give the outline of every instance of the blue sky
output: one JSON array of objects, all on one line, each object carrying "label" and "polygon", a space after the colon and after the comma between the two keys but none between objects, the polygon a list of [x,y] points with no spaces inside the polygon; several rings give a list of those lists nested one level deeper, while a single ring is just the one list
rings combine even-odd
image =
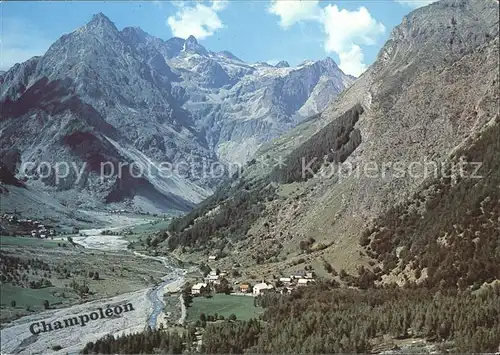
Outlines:
[{"label": "blue sky", "polygon": [[429,3],[434,0],[336,1],[296,0],[197,0],[192,1],[76,1],[0,2],[1,20],[1,40],[0,69],[5,70],[14,64],[44,53],[50,45],[62,35],[74,30],[88,22],[95,13],[102,12],[112,20],[119,29],[129,26],[137,26],[155,36],[165,39],[175,36],[186,37],[191,34],[198,38],[199,42],[212,51],[228,50],[247,62],[266,61],[273,64],[280,60],[286,60],[293,66],[305,60],[316,60],[330,56],[349,74],[358,75],[374,61],[380,48],[387,39],[393,27],[400,23],[403,17],[415,8]]}]

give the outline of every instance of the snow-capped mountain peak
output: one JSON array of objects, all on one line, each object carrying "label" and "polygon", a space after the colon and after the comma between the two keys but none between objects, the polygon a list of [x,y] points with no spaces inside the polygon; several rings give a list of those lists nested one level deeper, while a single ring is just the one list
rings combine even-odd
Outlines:
[{"label": "snow-capped mountain peak", "polygon": [[282,61],[278,62],[275,66],[277,68],[286,68],[290,67],[290,64],[286,61]]},{"label": "snow-capped mountain peak", "polygon": [[184,53],[185,52],[191,52],[196,53],[203,56],[208,55],[208,51],[203,46],[199,44],[196,38],[192,35],[191,35],[185,40],[183,48]]}]

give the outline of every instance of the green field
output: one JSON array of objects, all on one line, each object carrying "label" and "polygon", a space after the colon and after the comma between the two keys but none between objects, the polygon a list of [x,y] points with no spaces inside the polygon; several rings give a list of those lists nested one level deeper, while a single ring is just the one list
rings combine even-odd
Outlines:
[{"label": "green field", "polygon": [[135,234],[148,233],[160,231],[166,229],[171,222],[170,220],[162,221],[164,220],[160,220],[150,223],[145,223],[136,225],[130,228],[124,228],[130,230]]},{"label": "green field", "polygon": [[226,318],[234,313],[239,320],[246,320],[258,317],[258,314],[262,312],[262,308],[254,306],[254,298],[247,296],[237,296],[222,294],[217,294],[210,298],[202,297],[197,297],[193,299],[193,302],[187,310],[187,320],[194,322],[199,319],[201,313],[208,315],[213,315],[215,314],[222,315]]},{"label": "green field", "polygon": [[48,300],[51,305],[55,303],[62,302],[66,299],[54,296],[53,293],[57,292],[61,293],[65,291],[68,296],[71,292],[62,288],[52,287],[37,289],[23,288],[18,286],[14,286],[10,284],[2,284],[0,293],[1,297],[1,306],[10,306],[12,300],[16,301],[16,308],[25,308],[29,306],[32,309],[43,309],[43,304],[44,300]]},{"label": "green field", "polygon": [[70,246],[67,241],[58,241],[28,237],[0,236],[0,247],[7,246],[27,246],[49,248],[59,248],[58,243],[64,243],[68,246]]}]

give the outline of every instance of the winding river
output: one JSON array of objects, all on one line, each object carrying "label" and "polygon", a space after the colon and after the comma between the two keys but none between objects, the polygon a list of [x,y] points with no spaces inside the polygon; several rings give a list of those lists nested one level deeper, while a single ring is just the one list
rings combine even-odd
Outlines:
[{"label": "winding river", "polygon": [[[148,319],[148,326],[152,329],[156,329],[158,322],[158,318],[163,312],[165,305],[163,298],[166,288],[171,285],[179,285],[183,283],[184,279],[184,269],[173,268],[169,263],[167,257],[158,257],[146,255],[134,251],[134,255],[162,262],[166,269],[170,271],[167,275],[164,276],[161,283],[148,291],[148,298],[152,305],[152,311]],[[184,312],[181,312],[182,316],[178,323],[183,324]]]},{"label": "winding river", "polygon": [[[185,270],[171,266],[170,258],[145,255],[137,252],[127,251],[131,257],[141,257],[155,260],[162,263],[165,268],[166,273],[161,282],[156,286],[104,299],[97,300],[59,309],[53,309],[22,317],[6,325],[1,331],[1,354],[43,354],[51,351],[55,343],[63,348],[56,353],[67,354],[76,354],[83,348],[85,344],[110,334],[115,336],[142,331],[148,326],[155,330],[162,316],[165,305],[163,298],[164,292],[175,292],[180,290],[184,281]],[[98,322],[90,322],[83,326],[62,329],[37,335],[30,334],[29,325],[34,322],[39,322],[43,320],[49,322],[91,312],[100,307],[105,307],[110,304],[122,304],[131,302],[134,306],[134,312],[124,313],[118,318],[109,318],[103,319]],[[119,236],[112,236],[100,235],[101,230],[94,230],[90,231],[81,231],[86,235],[74,238],[74,242],[80,244],[83,248],[115,251],[126,251],[128,242]],[[181,298],[181,317],[178,322],[182,323],[186,317]]]}]

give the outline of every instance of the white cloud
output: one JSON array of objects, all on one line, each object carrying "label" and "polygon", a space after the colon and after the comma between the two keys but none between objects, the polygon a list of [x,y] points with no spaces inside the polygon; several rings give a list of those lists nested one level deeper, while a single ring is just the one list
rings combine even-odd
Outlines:
[{"label": "white cloud", "polygon": [[432,3],[438,1],[436,0],[394,0],[397,2],[401,4],[406,5],[413,8],[416,8],[428,5]]},{"label": "white cloud", "polygon": [[317,0],[310,1],[306,0],[272,0],[269,12],[280,17],[280,26],[286,29],[298,22],[305,21],[313,21],[319,23],[322,27],[326,37],[324,41],[324,48],[326,52],[333,52],[337,53],[340,59],[339,67],[347,74],[358,76],[366,69],[363,52],[360,45],[374,45],[378,36],[385,32],[385,26],[374,19],[365,7],[361,7],[355,11],[351,11],[344,9],[340,10],[336,5],[329,4],[322,9]]},{"label": "white cloud", "polygon": [[222,29],[224,25],[219,16],[218,12],[226,8],[228,2],[224,0],[213,0],[208,5],[200,1],[193,6],[185,6],[185,2],[176,2],[175,5],[178,9],[176,14],[167,18],[167,23],[171,30],[173,35],[177,37],[186,38],[192,35],[199,39],[204,39],[214,34],[217,30]]},{"label": "white cloud", "polygon": [[360,46],[353,44],[348,52],[343,51],[338,54],[340,59],[340,63],[339,67],[341,68],[343,72],[351,75],[358,76],[362,74],[366,70],[366,66],[364,63],[364,55]]},{"label": "white cloud", "polygon": [[35,56],[43,55],[54,41],[45,37],[40,29],[20,18],[4,18],[2,20],[2,27],[0,39],[0,70],[7,70],[17,63],[21,63]]},{"label": "white cloud", "polygon": [[320,19],[321,11],[318,0],[272,0],[269,8],[269,12],[280,17],[280,24],[283,28],[287,28],[298,22],[306,20],[311,20]]},{"label": "white cloud", "polygon": [[223,10],[228,6],[229,2],[228,0],[212,0],[212,7],[214,10],[215,11],[219,11]]},{"label": "white cloud", "polygon": [[377,37],[385,32],[385,26],[374,19],[365,7],[361,7],[355,11],[341,10],[335,5],[329,5],[324,8],[323,29],[327,36],[324,47],[326,52],[334,52],[338,54],[340,59],[339,67],[347,74],[358,76],[366,69],[363,52],[359,45],[375,45]]}]

